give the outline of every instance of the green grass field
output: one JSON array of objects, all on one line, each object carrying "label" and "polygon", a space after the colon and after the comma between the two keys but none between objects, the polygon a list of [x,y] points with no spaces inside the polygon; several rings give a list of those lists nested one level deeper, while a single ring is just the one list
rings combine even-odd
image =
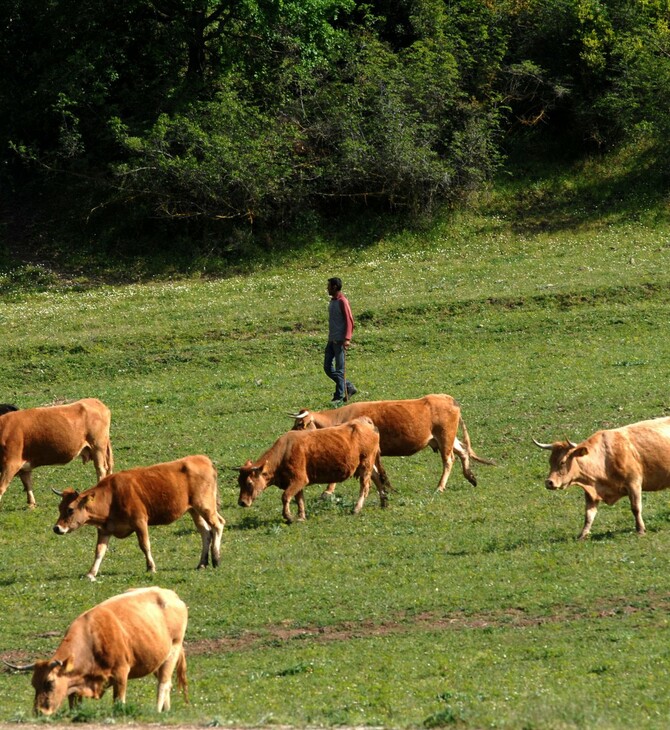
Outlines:
[{"label": "green grass field", "polygon": [[[49,488],[92,486],[95,471],[79,462],[35,471],[37,510],[28,512],[19,480],[13,481],[0,506],[0,657],[20,664],[50,654],[71,621],[86,608],[127,588],[152,584],[174,588],[191,608],[187,642],[192,704],[175,695],[169,715],[154,713],[155,679],[132,680],[125,709],[112,707],[111,693],[99,702],[85,701],[74,719],[82,721],[227,725],[544,728],[665,728],[670,718],[670,491],[643,497],[648,534],[638,538],[627,501],[600,509],[590,540],[578,544],[584,501],[579,487],[560,494],[544,490],[548,458],[530,440],[581,439],[598,429],[669,414],[670,221],[657,201],[649,208],[572,209],[566,180],[525,191],[508,189],[505,207],[492,197],[477,215],[456,215],[428,234],[399,234],[366,246],[337,249],[324,244],[242,275],[216,280],[194,278],[121,286],[6,293],[0,304],[0,399],[26,407],[93,395],[110,405],[117,470],[206,452],[218,465],[222,512],[227,522],[220,569],[195,572],[200,542],[189,518],[150,530],[158,574],[148,577],[136,540],[112,541],[96,584],[82,578],[93,561],[95,532],[91,527],[61,538],[52,532],[58,501]],[[333,389],[321,370],[327,300],[325,282],[330,275],[341,275],[358,321],[347,371],[360,390],[357,400],[416,397],[436,391],[458,398],[477,453],[497,460],[498,467],[475,466],[480,485],[473,489],[455,466],[445,493],[436,495],[440,459],[431,452],[385,462],[395,488],[388,510],[381,511],[373,489],[360,516],[350,515],[359,486],[349,480],[325,503],[319,485],[307,488],[308,521],[288,527],[281,522],[280,490],[271,486],[248,511],[238,508],[234,467],[258,455],[292,424],[287,411],[327,407]],[[33,694],[28,675],[0,673],[0,721],[28,721]],[[73,720],[64,710],[57,721]]]}]

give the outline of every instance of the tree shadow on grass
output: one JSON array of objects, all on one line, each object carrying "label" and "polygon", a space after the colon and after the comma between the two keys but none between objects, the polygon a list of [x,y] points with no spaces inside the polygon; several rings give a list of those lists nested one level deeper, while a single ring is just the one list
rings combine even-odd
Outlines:
[{"label": "tree shadow on grass", "polygon": [[657,148],[651,148],[632,152],[626,159],[615,157],[611,167],[607,167],[607,157],[593,158],[576,162],[569,161],[547,164],[545,160],[512,162],[510,173],[513,178],[503,199],[515,233],[531,235],[540,232],[560,232],[605,219],[622,221],[639,219],[651,210],[658,209],[667,198],[670,182],[670,175],[661,160],[663,156]]}]

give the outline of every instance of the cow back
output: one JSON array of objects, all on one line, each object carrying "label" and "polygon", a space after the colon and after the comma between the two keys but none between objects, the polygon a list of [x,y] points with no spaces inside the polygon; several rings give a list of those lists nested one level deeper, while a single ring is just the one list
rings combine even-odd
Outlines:
[{"label": "cow back", "polygon": [[[456,434],[460,415],[460,406],[450,395],[435,394],[416,399],[362,402],[349,404],[340,408],[318,413],[314,417],[317,425],[338,425],[362,416],[368,416],[379,430],[381,454],[385,456],[408,456],[424,449],[437,429]],[[319,416],[327,416],[320,423]]]},{"label": "cow back", "polygon": [[148,525],[165,525],[173,522],[180,517],[193,505],[208,501],[216,507],[217,493],[217,483],[216,470],[210,459],[203,455],[196,455],[169,462],[122,471],[104,478],[92,490],[107,491],[110,495],[109,503],[110,519],[128,519],[132,522],[145,515]]}]

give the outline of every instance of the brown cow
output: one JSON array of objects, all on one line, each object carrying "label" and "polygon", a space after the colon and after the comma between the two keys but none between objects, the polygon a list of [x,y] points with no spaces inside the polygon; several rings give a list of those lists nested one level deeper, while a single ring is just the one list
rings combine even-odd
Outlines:
[{"label": "brown cow", "polygon": [[187,700],[186,660],[183,645],[188,619],[188,609],[175,592],[157,587],[149,587],[131,590],[106,600],[80,615],[71,625],[52,657],[23,667],[9,666],[18,670],[33,670],[32,683],[35,690],[34,713],[49,716],[56,712],[67,696],[71,710],[83,697],[101,698],[107,687],[113,686],[113,700],[125,703],[127,681],[154,673],[158,679],[157,708],[159,712],[170,709],[171,678],[176,665],[178,684]]},{"label": "brown cow", "polygon": [[272,483],[283,490],[283,518],[291,523],[290,501],[294,496],[298,506],[298,520],[305,520],[304,487],[312,483],[322,484],[358,476],[360,480],[360,494],[353,513],[358,513],[361,509],[369,490],[371,477],[375,482],[380,495],[381,507],[387,506],[387,496],[383,485],[388,482],[379,458],[379,433],[370,418],[362,417],[340,426],[319,430],[289,431],[283,435],[255,462],[248,460],[239,470],[238,482],[240,487],[238,505],[248,508],[261,492]]},{"label": "brown cow", "polygon": [[[364,402],[354,403],[335,409],[320,411],[309,411],[304,409],[297,414],[291,414],[295,419],[294,429],[318,429],[341,424],[361,416],[370,417],[379,431],[381,456],[410,456],[429,446],[442,457],[443,469],[437,489],[442,492],[445,488],[454,460],[454,452],[461,460],[464,477],[475,487],[478,483],[470,467],[470,459],[491,466],[493,461],[479,457],[472,449],[469,434],[462,418],[460,406],[452,396],[441,394],[431,394],[418,399]],[[323,494],[332,494],[336,485],[332,482]],[[463,435],[463,444],[457,439],[457,431],[460,425]]]},{"label": "brown cow", "polygon": [[533,440],[537,446],[550,451],[550,471],[544,485],[550,490],[565,489],[574,484],[581,486],[585,494],[585,522],[578,539],[584,539],[589,533],[600,502],[612,505],[625,495],[629,498],[638,534],[645,534],[645,527],[641,513],[641,492],[646,491],[658,491],[670,487],[670,416],[641,422],[615,429],[598,431],[579,444],[567,440],[546,444]]},{"label": "brown cow", "polygon": [[40,466],[66,464],[81,455],[83,463],[93,460],[98,480],[113,472],[113,458],[110,437],[111,414],[109,408],[98,399],[88,398],[66,405],[33,408],[8,412],[0,417],[0,500],[14,476],[18,474],[23,484],[29,508],[34,508],[35,504],[32,483],[32,470]]},{"label": "brown cow", "polygon": [[95,560],[86,577],[94,581],[111,537],[124,538],[136,532],[140,548],[145,553],[147,570],[155,572],[155,564],[151,554],[148,526],[170,524],[189,511],[202,539],[202,550],[198,568],[207,567],[210,547],[213,567],[219,566],[222,533],[225,521],[217,510],[218,495],[216,470],[208,456],[196,455],[166,463],[126,470],[106,477],[95,486],[79,493],[70,488],[58,493],[62,498],[59,508],[60,516],[53,530],[61,536],[89,523],[98,530]]}]

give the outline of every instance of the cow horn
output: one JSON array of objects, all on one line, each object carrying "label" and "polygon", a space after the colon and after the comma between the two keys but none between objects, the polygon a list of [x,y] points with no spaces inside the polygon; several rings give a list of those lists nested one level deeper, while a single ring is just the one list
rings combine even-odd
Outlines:
[{"label": "cow horn", "polygon": [[566,438],[566,441],[569,446],[574,449],[575,448],[577,447],[577,444]]},{"label": "cow horn", "polygon": [[63,495],[63,492],[55,489],[55,488],[52,487],[51,489],[53,493],[60,497],[64,496]]},{"label": "cow horn", "polygon": [[5,665],[11,669],[15,671],[30,671],[34,669],[36,665],[34,663],[27,665],[14,665],[4,660],[2,660]]},{"label": "cow horn", "polygon": [[531,438],[536,446],[542,449],[549,450],[553,448],[552,444],[547,444],[538,442],[535,438]]},{"label": "cow horn", "polygon": [[309,414],[309,410],[303,410],[298,413],[289,413],[288,415],[293,418],[298,419],[302,419],[306,418]]}]

